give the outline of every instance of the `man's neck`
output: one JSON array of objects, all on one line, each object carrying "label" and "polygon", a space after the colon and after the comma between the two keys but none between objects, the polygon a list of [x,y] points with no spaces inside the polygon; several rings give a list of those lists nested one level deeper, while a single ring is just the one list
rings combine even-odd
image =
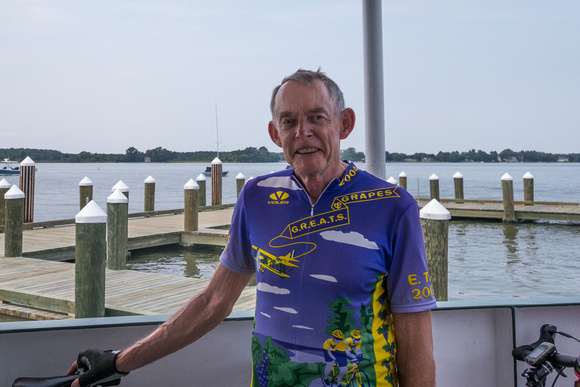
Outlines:
[{"label": "man's neck", "polygon": [[336,173],[332,174],[329,176],[320,176],[316,174],[310,175],[302,175],[294,171],[295,175],[302,185],[309,197],[314,206],[324,191],[332,181],[336,178],[341,179],[345,172],[348,167],[347,163],[341,161]]}]

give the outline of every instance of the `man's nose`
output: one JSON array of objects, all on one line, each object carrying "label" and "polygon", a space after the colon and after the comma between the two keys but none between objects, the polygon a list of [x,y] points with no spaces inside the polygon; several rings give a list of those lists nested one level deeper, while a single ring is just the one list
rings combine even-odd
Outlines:
[{"label": "man's nose", "polygon": [[313,134],[311,124],[306,117],[299,119],[296,132],[296,138],[306,138],[311,136]]}]

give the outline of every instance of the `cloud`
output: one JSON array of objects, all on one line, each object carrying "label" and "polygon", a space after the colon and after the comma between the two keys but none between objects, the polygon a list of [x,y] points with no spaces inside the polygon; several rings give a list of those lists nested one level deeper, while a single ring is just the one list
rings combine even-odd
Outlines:
[{"label": "cloud", "polygon": [[311,274],[310,276],[316,279],[317,279],[330,282],[337,282],[337,280],[335,277],[327,275],[319,274]]},{"label": "cloud", "polygon": [[260,282],[257,286],[257,290],[264,292],[283,295],[281,294],[290,294],[290,291],[287,289],[276,287],[263,282]]},{"label": "cloud", "polygon": [[286,307],[274,307],[274,309],[291,314],[298,314],[298,313],[295,309]]},{"label": "cloud", "polygon": [[319,234],[325,239],[331,241],[348,244],[373,250],[377,250],[379,249],[376,243],[365,238],[361,233],[355,232],[344,233],[340,231],[324,231]]},{"label": "cloud", "polygon": [[261,181],[257,185],[261,187],[274,188],[284,188],[292,190],[298,190],[301,188],[288,176],[274,176],[276,177],[271,177]]},{"label": "cloud", "polygon": [[292,325],[293,328],[308,330],[314,330],[314,328],[305,326],[297,325]]}]

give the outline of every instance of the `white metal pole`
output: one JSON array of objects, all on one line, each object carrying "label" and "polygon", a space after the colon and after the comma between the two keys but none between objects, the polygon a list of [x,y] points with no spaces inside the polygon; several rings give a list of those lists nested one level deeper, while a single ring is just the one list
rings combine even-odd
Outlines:
[{"label": "white metal pole", "polygon": [[365,104],[365,151],[366,171],[382,179],[386,178],[384,105],[382,28],[382,0],[363,0],[363,32],[364,66]]}]

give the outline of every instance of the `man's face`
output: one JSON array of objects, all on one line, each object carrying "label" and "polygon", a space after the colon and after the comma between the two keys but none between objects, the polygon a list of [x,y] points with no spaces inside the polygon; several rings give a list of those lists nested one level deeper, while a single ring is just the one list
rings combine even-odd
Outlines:
[{"label": "man's face", "polygon": [[[298,82],[292,81],[285,83],[279,90],[275,99],[274,116],[269,126],[269,132],[272,139],[278,146],[282,147],[286,160],[295,170],[299,177],[313,176],[320,177],[329,181],[334,178],[341,165],[340,156],[340,140],[346,138],[350,133],[354,124],[354,112],[352,126],[344,120],[345,113],[337,116],[334,104],[326,87],[322,82],[317,80],[313,86]],[[349,113],[353,110],[347,109]]]}]

